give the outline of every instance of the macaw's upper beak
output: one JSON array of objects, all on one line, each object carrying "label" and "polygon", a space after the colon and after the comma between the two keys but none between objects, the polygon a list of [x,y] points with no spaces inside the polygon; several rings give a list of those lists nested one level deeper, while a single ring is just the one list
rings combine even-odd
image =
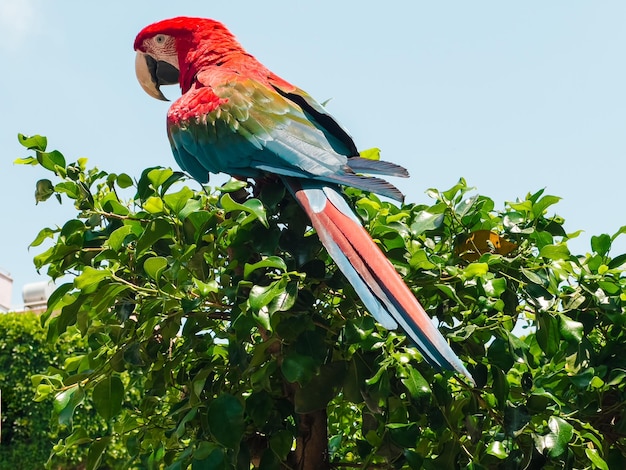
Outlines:
[{"label": "macaw's upper beak", "polygon": [[169,85],[178,84],[179,76],[179,71],[176,67],[165,61],[158,61],[151,56],[142,52],[138,51],[136,57],[135,66],[137,78],[142,88],[151,96],[157,99],[168,101],[160,90],[160,85]]}]

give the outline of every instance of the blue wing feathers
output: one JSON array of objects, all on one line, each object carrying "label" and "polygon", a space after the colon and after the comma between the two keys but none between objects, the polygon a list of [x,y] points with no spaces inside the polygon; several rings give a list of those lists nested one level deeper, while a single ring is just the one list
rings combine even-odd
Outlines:
[{"label": "blue wing feathers", "polygon": [[391,162],[380,160],[372,160],[359,157],[350,157],[348,160],[348,166],[355,172],[360,172],[369,174],[373,174],[406,178],[410,176],[406,168]]}]

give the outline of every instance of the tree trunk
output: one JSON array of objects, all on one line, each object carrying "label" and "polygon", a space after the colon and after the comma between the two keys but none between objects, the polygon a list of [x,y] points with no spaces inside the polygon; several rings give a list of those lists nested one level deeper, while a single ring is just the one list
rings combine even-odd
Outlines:
[{"label": "tree trunk", "polygon": [[295,459],[295,467],[299,470],[321,470],[330,469],[328,458],[327,414],[325,409],[303,414],[297,414],[298,422],[298,437],[296,438]]},{"label": "tree trunk", "polygon": [[[328,431],[327,414],[326,407],[318,410],[302,413],[295,412],[294,416],[298,430],[295,449],[287,457],[286,468],[297,470],[330,470],[330,464],[328,458]],[[295,409],[295,396],[297,391],[301,386],[297,383],[284,380],[285,392],[287,397]],[[280,364],[283,358],[279,358]]]}]

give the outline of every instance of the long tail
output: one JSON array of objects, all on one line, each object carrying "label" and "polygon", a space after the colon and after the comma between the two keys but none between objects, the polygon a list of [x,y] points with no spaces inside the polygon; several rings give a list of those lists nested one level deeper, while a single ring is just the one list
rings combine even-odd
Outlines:
[{"label": "long tail", "polygon": [[438,330],[393,266],[380,249],[373,241],[341,194],[334,188],[315,181],[307,181],[284,178],[284,182],[308,215],[322,243],[345,276],[355,289],[369,311],[381,325],[388,329],[395,329],[399,325],[411,338],[424,357],[431,365],[440,369],[454,370],[464,375],[474,383],[472,377]]}]

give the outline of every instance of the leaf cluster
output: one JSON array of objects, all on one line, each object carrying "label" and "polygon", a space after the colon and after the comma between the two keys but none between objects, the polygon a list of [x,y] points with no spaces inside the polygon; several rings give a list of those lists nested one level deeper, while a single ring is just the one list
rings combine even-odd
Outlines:
[{"label": "leaf cluster", "polygon": [[[78,331],[87,340],[88,352],[68,358],[52,380],[42,375],[37,399],[54,398],[58,419],[72,428],[56,451],[78,444],[90,446],[87,468],[97,468],[113,439],[123,442],[128,456],[123,468],[296,468],[306,441],[302,428],[314,413],[326,415],[328,465],[337,468],[622,468],[625,463],[624,396],[626,361],[624,355],[625,255],[610,256],[611,243],[618,234],[592,237],[591,253],[580,257],[570,253],[563,218],[548,213],[559,198],[538,191],[496,210],[493,200],[473,193],[464,180],[446,191],[429,190],[433,205],[394,205],[352,188],[346,192],[371,233],[426,308],[436,316],[441,329],[474,376],[478,386],[428,367],[401,332],[382,330],[364,310],[354,291],[332,264],[296,203],[275,180],[258,181],[253,187],[235,179],[221,188],[190,189],[184,174],[163,168],[147,168],[138,179],[88,168],[84,159],[68,165],[60,152],[46,152],[45,138],[20,136],[20,141],[36,154],[18,162],[45,166],[58,182],[38,181],[37,201],[53,197],[72,200],[78,215],[57,228],[43,228],[32,244],[36,246],[51,238],[51,246],[35,257],[35,265],[56,279],[71,273],[73,280],[57,287],[44,316],[50,340]],[[71,423],[73,418],[89,402],[110,425],[106,432],[97,435]],[[138,402],[132,405],[133,390],[143,390]]]},{"label": "leaf cluster", "polygon": [[[83,339],[78,335],[65,334],[62,341],[51,343],[46,340],[46,331],[42,327],[39,314],[30,312],[0,314],[0,388],[2,392],[1,415],[0,470],[16,470],[38,468],[43,468],[48,460],[50,465],[67,469],[77,468],[87,455],[86,448],[69,447],[55,455],[49,460],[55,442],[69,431],[53,414],[53,403],[49,400],[33,402],[33,398],[36,388],[32,382],[41,384],[40,374],[44,373],[48,378],[54,374],[54,370],[49,367],[53,364],[62,364],[67,358],[84,353],[86,345]],[[94,433],[106,431],[106,421],[101,418],[89,404],[85,404],[80,414],[76,416],[76,423]],[[114,465],[121,446],[112,445],[106,460],[107,464]]]}]

